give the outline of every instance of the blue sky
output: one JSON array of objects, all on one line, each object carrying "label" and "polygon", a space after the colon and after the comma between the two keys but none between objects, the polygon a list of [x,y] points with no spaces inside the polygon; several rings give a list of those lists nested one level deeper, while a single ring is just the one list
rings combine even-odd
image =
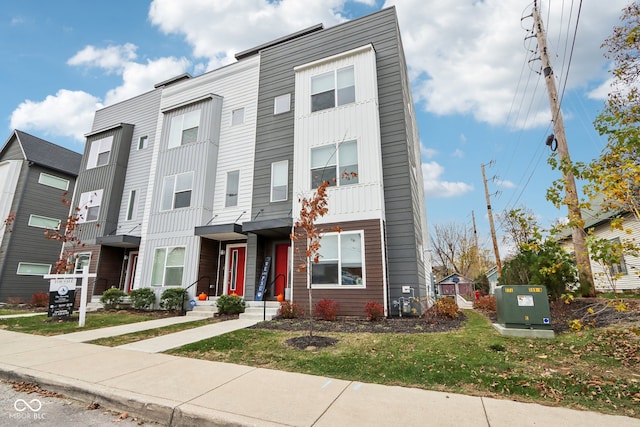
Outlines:
[{"label": "blue sky", "polygon": [[[481,243],[490,248],[489,226],[480,165],[485,163],[494,213],[523,205],[535,211],[543,225],[565,215],[566,209],[557,210],[545,198],[546,189],[559,175],[545,163],[550,151],[543,144],[551,129],[549,106],[537,56],[535,38],[526,38],[532,25],[530,0],[362,0],[356,1],[334,0],[238,0],[231,2],[216,0],[88,1],[76,0],[8,0],[0,11],[0,47],[5,61],[0,73],[3,82],[0,113],[6,139],[14,127],[81,153],[85,135],[90,129],[94,110],[152,89],[154,84],[186,71],[195,76],[233,61],[232,54],[321,22],[326,27],[394,5],[398,14],[411,80],[416,113],[422,145],[429,228],[454,222],[471,225],[471,214],[474,210]],[[608,89],[608,68],[600,45],[617,23],[627,0],[589,1],[539,0],[559,91],[564,94],[562,106],[570,154],[574,160],[587,161],[598,155],[605,142],[593,129],[593,119],[601,109]]]}]

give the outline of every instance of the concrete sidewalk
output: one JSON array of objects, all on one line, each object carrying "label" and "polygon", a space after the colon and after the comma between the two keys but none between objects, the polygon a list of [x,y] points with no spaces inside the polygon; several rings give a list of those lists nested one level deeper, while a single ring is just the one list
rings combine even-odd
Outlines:
[{"label": "concrete sidewalk", "polygon": [[[85,402],[96,401],[103,407],[124,411],[169,426],[198,425],[281,426],[361,426],[418,425],[449,426],[492,426],[496,427],[560,425],[564,427],[640,426],[638,419],[500,400],[407,388],[377,385],[252,367],[155,354],[67,341],[59,338],[38,336],[0,330],[0,378],[36,382],[45,388]],[[0,408],[0,426],[7,420],[14,408]],[[63,425],[65,420],[47,420],[50,425]]]}]

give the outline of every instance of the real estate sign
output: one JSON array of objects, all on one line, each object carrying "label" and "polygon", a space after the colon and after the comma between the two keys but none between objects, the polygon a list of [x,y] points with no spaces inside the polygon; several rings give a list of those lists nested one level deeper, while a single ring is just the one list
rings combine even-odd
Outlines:
[{"label": "real estate sign", "polygon": [[56,279],[50,279],[50,297],[49,302],[48,317],[64,317],[72,315],[75,298],[76,279],[70,278],[58,278]]}]

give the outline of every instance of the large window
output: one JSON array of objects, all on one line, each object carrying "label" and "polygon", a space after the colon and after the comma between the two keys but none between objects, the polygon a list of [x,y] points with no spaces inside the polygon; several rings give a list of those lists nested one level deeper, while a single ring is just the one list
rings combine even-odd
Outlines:
[{"label": "large window", "polygon": [[91,143],[89,155],[87,163],[87,169],[89,169],[101,166],[108,164],[110,157],[111,147],[112,149],[113,136],[109,136],[104,138],[92,141]]},{"label": "large window", "polygon": [[90,252],[85,252],[87,253],[79,253],[75,254],[74,273],[77,274],[82,274],[85,266],[89,266],[91,254]]},{"label": "large window", "polygon": [[69,180],[61,178],[51,175],[44,173],[40,173],[38,183],[44,185],[56,188],[62,190],[67,191],[69,184]]},{"label": "large window", "polygon": [[225,207],[230,207],[237,206],[238,202],[239,180],[239,171],[235,170],[227,173],[226,191],[225,202]]},{"label": "large window", "polygon": [[322,236],[318,263],[312,263],[312,281],[313,285],[343,286],[365,286],[363,271],[363,235],[361,231],[353,232],[348,232],[334,233],[326,234]]},{"label": "large window", "polygon": [[285,161],[275,162],[271,164],[271,202],[287,201],[288,195],[288,162],[286,159]]},{"label": "large window", "polygon": [[23,262],[18,263],[17,275],[45,275],[50,273],[51,268],[50,264],[29,263]]},{"label": "large window", "polygon": [[183,271],[184,267],[185,251],[185,247],[167,247],[165,248],[158,248],[155,250],[151,283],[154,286],[180,286],[182,282]]},{"label": "large window", "polygon": [[193,182],[193,172],[184,173],[165,177],[163,185],[162,201],[161,210],[163,211],[188,207],[190,207],[191,197]]},{"label": "large window", "polygon": [[28,225],[33,227],[49,229],[56,230],[60,227],[61,220],[38,215],[30,215]]},{"label": "large window", "polygon": [[328,181],[330,186],[337,185],[349,185],[358,183],[358,166],[357,145],[357,141],[347,141],[339,144],[332,144],[311,149],[311,184],[312,188],[316,188],[324,181]]},{"label": "large window", "polygon": [[99,216],[100,210],[101,201],[103,190],[102,189],[94,191],[82,193],[80,197],[78,208],[79,208],[78,214],[80,223],[97,221]]},{"label": "large window", "polygon": [[196,142],[198,137],[198,133],[200,118],[200,109],[175,116],[171,119],[169,135],[168,148],[172,148],[187,144]]},{"label": "large window", "polygon": [[350,66],[348,67],[325,73],[312,77],[311,82],[311,111],[314,112],[332,108],[343,105],[355,102],[355,90],[354,67]]}]

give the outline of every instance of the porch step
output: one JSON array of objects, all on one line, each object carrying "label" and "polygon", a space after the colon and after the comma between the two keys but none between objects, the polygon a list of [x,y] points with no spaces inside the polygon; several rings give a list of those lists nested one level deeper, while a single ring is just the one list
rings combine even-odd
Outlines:
[{"label": "porch step", "polygon": [[191,317],[195,317],[206,318],[213,317],[218,312],[218,308],[215,300],[207,300],[203,301],[199,300],[196,300],[196,304],[194,308],[186,313],[186,316]]},{"label": "porch step", "polygon": [[265,303],[261,301],[246,301],[245,306],[245,312],[240,314],[239,317],[241,319],[252,320],[270,320],[277,316],[280,305],[277,301],[267,301],[265,309]]}]

